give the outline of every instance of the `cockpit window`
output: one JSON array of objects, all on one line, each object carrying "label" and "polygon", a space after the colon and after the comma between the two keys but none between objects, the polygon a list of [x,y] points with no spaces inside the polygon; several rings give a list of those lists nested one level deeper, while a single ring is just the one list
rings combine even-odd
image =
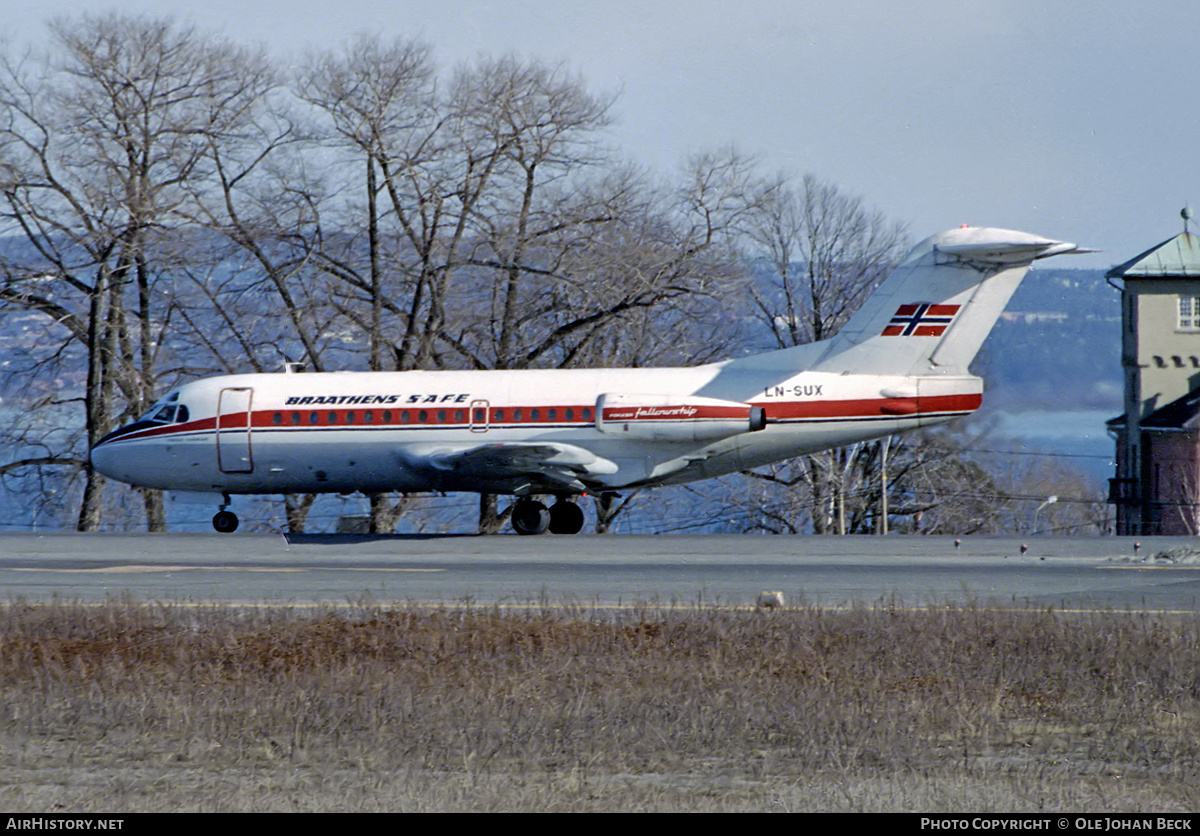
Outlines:
[{"label": "cockpit window", "polygon": [[167,405],[162,407],[151,416],[149,420],[155,423],[174,423],[177,407],[174,405]]},{"label": "cockpit window", "polygon": [[158,424],[183,423],[189,419],[189,410],[185,405],[173,403],[179,399],[177,391],[153,406],[140,421]]}]

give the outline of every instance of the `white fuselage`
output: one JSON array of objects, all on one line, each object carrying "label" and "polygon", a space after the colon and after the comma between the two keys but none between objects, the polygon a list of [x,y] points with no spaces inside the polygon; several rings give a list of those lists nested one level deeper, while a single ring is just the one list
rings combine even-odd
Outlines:
[{"label": "white fuselage", "polygon": [[[230,494],[464,491],[518,495],[509,516],[517,533],[577,533],[584,514],[570,496],[705,479],[970,414],[981,404],[982,382],[967,371],[976,353],[1033,260],[1078,250],[1076,245],[1009,230],[967,227],[939,233],[916,245],[832,339],[694,368],[489,371],[294,373],[223,376],[188,383],[171,392],[143,418],[104,437],[91,451],[96,470],[133,485],[223,496],[212,525],[219,531],[234,531],[238,520],[227,508]],[[550,509],[530,496],[556,495]]]},{"label": "white fuselage", "polygon": [[[970,413],[981,403],[982,382],[973,376],[913,377],[785,371],[747,359],[691,368],[493,371],[290,373],[234,375],[205,379],[176,388],[143,419],[109,435],[92,450],[93,466],[106,475],[139,486],[191,492],[228,493],[479,491],[511,494],[578,493],[681,482],[721,475],[820,450],[881,436]],[[536,453],[541,469],[522,466],[516,459]]]}]

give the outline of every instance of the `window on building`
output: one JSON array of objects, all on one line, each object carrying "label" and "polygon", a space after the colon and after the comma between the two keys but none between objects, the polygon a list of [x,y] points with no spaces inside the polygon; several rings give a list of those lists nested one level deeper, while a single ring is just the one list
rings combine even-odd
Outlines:
[{"label": "window on building", "polygon": [[1200,331],[1200,296],[1180,296],[1178,300],[1178,323],[1177,330],[1184,331]]}]

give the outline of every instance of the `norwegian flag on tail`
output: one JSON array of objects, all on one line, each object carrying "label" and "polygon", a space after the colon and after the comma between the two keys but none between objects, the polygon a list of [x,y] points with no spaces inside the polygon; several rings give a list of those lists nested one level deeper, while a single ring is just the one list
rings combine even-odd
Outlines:
[{"label": "norwegian flag on tail", "polygon": [[941,336],[960,309],[960,305],[943,304],[901,304],[892,319],[882,332],[882,336]]}]

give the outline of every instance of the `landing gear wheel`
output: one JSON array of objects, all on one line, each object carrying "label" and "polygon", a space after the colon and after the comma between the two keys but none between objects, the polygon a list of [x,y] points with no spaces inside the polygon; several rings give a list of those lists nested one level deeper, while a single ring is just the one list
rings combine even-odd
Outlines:
[{"label": "landing gear wheel", "polygon": [[227,511],[219,511],[213,518],[212,523],[215,530],[220,533],[233,533],[238,527],[239,521],[237,516],[233,512]]},{"label": "landing gear wheel", "polygon": [[549,531],[554,534],[570,535],[579,533],[583,528],[585,520],[583,509],[575,503],[565,500],[560,500],[549,508],[550,519],[549,524]]},{"label": "landing gear wheel", "polygon": [[512,508],[511,521],[514,531],[521,535],[531,535],[542,534],[549,528],[551,520],[551,512],[540,502],[534,500],[522,499],[515,502]]}]

